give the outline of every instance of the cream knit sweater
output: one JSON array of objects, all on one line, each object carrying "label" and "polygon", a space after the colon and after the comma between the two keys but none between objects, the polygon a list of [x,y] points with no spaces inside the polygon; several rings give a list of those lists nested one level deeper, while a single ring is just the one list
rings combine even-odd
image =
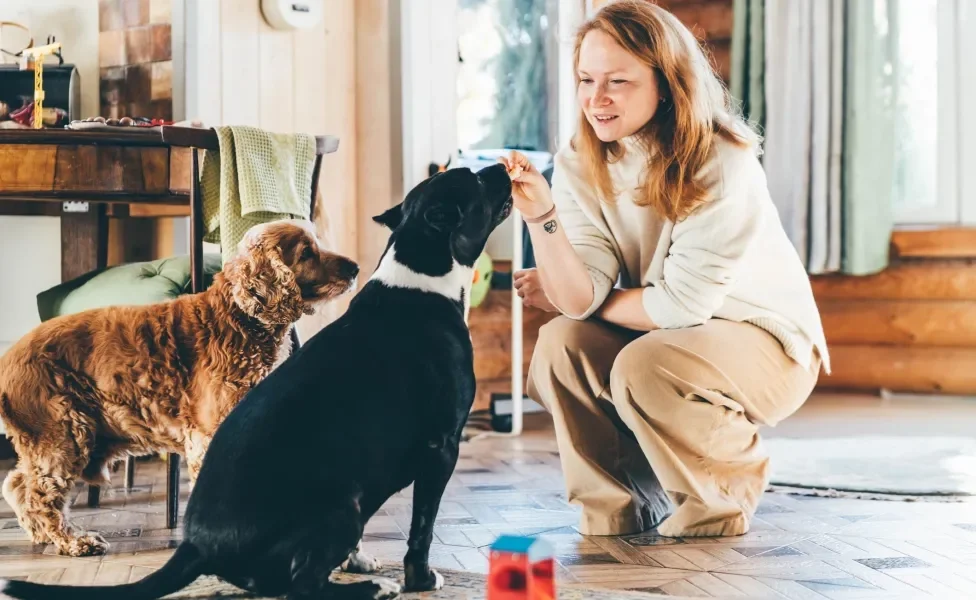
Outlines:
[{"label": "cream knit sweater", "polygon": [[712,158],[699,175],[710,191],[711,200],[678,224],[658,217],[653,210],[632,203],[648,157],[632,138],[623,140],[626,156],[609,166],[618,200],[611,204],[600,203],[598,194],[585,180],[581,159],[568,145],[556,154],[552,183],[554,201],[569,240],[589,270],[594,288],[594,301],[582,315],[566,315],[576,319],[586,319],[602,304],[615,284],[622,288],[643,287],[643,305],[652,321],[662,328],[681,328],[699,325],[712,318],[751,323],[768,331],[781,342],[787,354],[807,369],[818,354],[826,372],[830,373],[829,357],[819,313],[805,269],[786,235],[768,191],[765,175],[754,148],[740,148],[724,140],[717,140]]}]

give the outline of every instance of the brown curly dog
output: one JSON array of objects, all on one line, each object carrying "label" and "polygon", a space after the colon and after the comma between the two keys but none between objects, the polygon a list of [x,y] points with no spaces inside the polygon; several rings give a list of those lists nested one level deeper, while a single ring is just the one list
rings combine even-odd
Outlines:
[{"label": "brown curly dog", "polygon": [[270,373],[291,352],[289,330],[303,314],[313,314],[313,304],[338,297],[355,286],[358,264],[323,249],[307,221],[277,221],[252,228],[240,244],[237,256],[225,264],[207,291],[152,305],[108,307],[60,317],[41,324],[0,357],[0,416],[20,460],[3,483],[2,494],[35,544],[53,542],[61,555],[82,556],[103,553],[109,546],[98,533],[73,531],[66,520],[68,494],[77,478],[99,486],[109,483],[109,466],[125,456],[164,452],[183,453],[194,481],[207,446],[218,425],[250,388]]}]

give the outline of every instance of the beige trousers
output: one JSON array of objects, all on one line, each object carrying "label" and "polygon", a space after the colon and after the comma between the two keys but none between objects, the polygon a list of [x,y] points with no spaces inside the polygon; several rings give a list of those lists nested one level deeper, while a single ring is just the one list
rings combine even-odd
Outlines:
[{"label": "beige trousers", "polygon": [[531,362],[527,392],[553,415],[556,438],[570,502],[582,506],[581,534],[590,535],[622,535],[646,531],[656,526],[660,536],[730,536],[745,534],[768,482],[768,460],[757,429],[761,425],[773,426],[799,408],[814,388],[821,363],[815,359],[808,371],[787,356],[776,338],[754,325],[714,319],[699,327],[638,333],[593,320],[577,321],[561,316],[543,326]]}]

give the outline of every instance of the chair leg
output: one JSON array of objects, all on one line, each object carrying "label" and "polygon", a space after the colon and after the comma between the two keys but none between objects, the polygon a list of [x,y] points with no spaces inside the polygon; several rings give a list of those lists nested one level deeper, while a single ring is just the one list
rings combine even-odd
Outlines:
[{"label": "chair leg", "polygon": [[180,481],[180,462],[181,458],[179,454],[169,453],[167,457],[168,464],[167,475],[167,497],[166,512],[167,528],[171,529],[175,529],[177,525],[179,513]]},{"label": "chair leg", "polygon": [[[190,233],[191,241],[190,254],[191,276],[191,289],[192,293],[204,292],[203,241],[204,231],[202,197],[200,184],[199,157],[196,147],[191,147],[190,222]],[[167,493],[166,514],[167,528],[176,529],[179,513],[180,481],[181,458],[179,454],[169,453],[167,457],[168,464],[167,473]]]},{"label": "chair leg", "polygon": [[134,485],[135,458],[131,455],[127,455],[125,461],[125,489],[127,492],[131,491]]},{"label": "chair leg", "polygon": [[[125,489],[128,493],[133,488],[134,478],[134,469],[135,465],[133,456],[127,455],[125,461]],[[97,508],[100,503],[100,486],[90,485],[88,491],[87,507],[91,508]],[[117,472],[119,466],[116,464],[113,468],[113,472]]]}]

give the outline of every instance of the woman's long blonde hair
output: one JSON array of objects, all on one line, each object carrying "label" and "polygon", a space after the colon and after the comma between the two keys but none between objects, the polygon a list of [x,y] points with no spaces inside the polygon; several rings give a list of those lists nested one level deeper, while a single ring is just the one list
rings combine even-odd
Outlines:
[{"label": "woman's long blonde hair", "polygon": [[[574,76],[579,87],[578,61],[581,44],[587,33],[598,30],[607,34],[626,50],[653,69],[662,101],[651,120],[635,135],[653,156],[648,163],[636,204],[653,208],[661,216],[676,222],[687,216],[708,199],[704,184],[695,177],[710,157],[717,134],[739,145],[760,144],[760,137],[742,118],[723,83],[716,75],[701,46],[688,29],[672,14],[647,0],[614,0],[605,6],[577,31],[574,55]],[[605,143],[598,138],[581,110],[579,114],[579,127],[571,145],[582,157],[588,179],[606,202],[613,202],[615,195],[607,163],[622,156],[623,149],[618,142]]]}]

